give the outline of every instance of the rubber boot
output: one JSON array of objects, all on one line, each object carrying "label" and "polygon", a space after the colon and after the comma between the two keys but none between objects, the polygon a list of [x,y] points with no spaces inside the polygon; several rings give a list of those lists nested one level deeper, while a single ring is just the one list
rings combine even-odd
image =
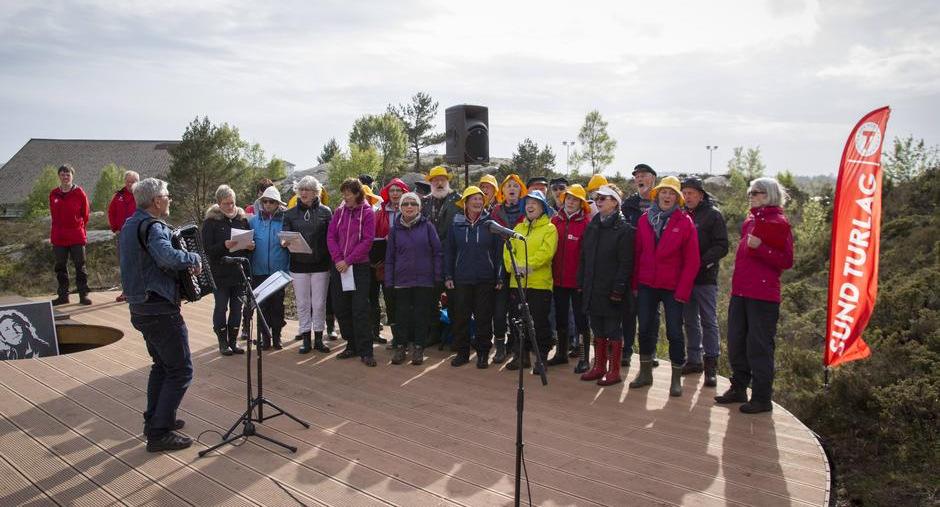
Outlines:
[{"label": "rubber boot", "polygon": [[581,345],[582,353],[580,354],[580,358],[574,370],[574,373],[579,374],[586,372],[590,369],[590,355],[591,339],[590,335],[582,335],[581,340]]},{"label": "rubber boot", "polygon": [[504,362],[506,358],[506,347],[505,338],[496,338],[494,342],[496,351],[492,360],[493,363],[498,364]]},{"label": "rubber boot", "polygon": [[704,370],[705,374],[704,383],[705,387],[717,387],[717,357],[704,357]]},{"label": "rubber boot", "polygon": [[608,371],[602,378],[597,381],[597,385],[606,386],[613,385],[622,382],[620,374],[621,363],[620,359],[622,354],[623,344],[623,340],[609,340],[610,352],[608,362]]},{"label": "rubber boot", "polygon": [[235,354],[243,354],[245,353],[244,349],[238,347],[237,342],[239,331],[239,327],[230,327],[227,329],[228,345],[229,349]]},{"label": "rubber boot", "polygon": [[653,356],[641,354],[640,357],[640,370],[635,378],[629,385],[630,388],[637,388],[652,385],[653,382],[652,371],[653,366],[652,361]]},{"label": "rubber boot", "polygon": [[331,349],[323,343],[323,331],[318,331],[314,333],[314,338],[313,349],[319,352],[324,353],[330,353]]},{"label": "rubber boot", "polygon": [[600,337],[595,337],[594,342],[594,347],[595,355],[592,369],[581,375],[580,379],[586,381],[595,381],[602,378],[606,374],[606,370],[608,354],[608,339]]},{"label": "rubber boot", "polygon": [[671,368],[671,380],[669,394],[673,397],[677,397],[681,396],[683,390],[681,380],[682,376],[683,366],[678,366],[673,364]]},{"label": "rubber boot", "polygon": [[222,327],[220,328],[215,328],[214,331],[217,337],[219,348],[219,352],[224,356],[231,356],[232,352],[228,346],[228,342],[227,327]]},{"label": "rubber boot", "polygon": [[306,331],[308,332],[300,333],[301,341],[302,339],[302,344],[298,351],[299,354],[306,354],[312,351],[311,340],[311,331]]},{"label": "rubber boot", "polygon": [[557,333],[557,344],[554,356],[546,362],[546,366],[554,366],[568,363],[568,344],[567,330],[559,330]]}]

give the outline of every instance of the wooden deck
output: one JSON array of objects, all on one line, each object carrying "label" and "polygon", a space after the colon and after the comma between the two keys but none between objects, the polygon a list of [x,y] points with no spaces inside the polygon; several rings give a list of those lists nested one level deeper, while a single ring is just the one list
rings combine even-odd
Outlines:
[{"label": "wooden deck", "polygon": [[[245,408],[244,356],[220,357],[210,326],[211,300],[184,307],[197,374],[180,410],[187,434],[199,440],[190,450],[156,455],[145,452],[141,416],[150,361],[141,336],[130,327],[127,306],[113,303],[114,293],[94,293],[95,306],[65,308],[77,322],[122,328],[125,338],[106,347],[49,359],[0,362],[0,501],[0,505],[307,505],[509,505],[513,496],[516,376],[499,368],[449,367],[449,354],[433,349],[423,367],[388,365],[389,351],[377,348],[378,368],[368,368],[355,360],[335,360],[343,342],[330,342],[334,353],[297,355],[297,341],[265,357],[265,394],[269,399],[312,424],[308,430],[282,416],[263,423],[258,431],[299,447],[295,455],[255,438],[198,459],[196,453],[217,441]],[[579,381],[568,366],[551,369],[549,386],[543,388],[531,374],[526,377],[525,452],[533,505],[826,505],[830,494],[827,460],[813,433],[778,405],[772,414],[750,416],[713,404],[714,389],[702,388],[700,375],[686,378],[683,398],[668,397],[668,368],[657,368],[654,387],[631,392],[624,384],[605,388]],[[284,335],[294,336],[297,322],[290,322]],[[727,379],[720,379],[719,390],[727,388]]]}]

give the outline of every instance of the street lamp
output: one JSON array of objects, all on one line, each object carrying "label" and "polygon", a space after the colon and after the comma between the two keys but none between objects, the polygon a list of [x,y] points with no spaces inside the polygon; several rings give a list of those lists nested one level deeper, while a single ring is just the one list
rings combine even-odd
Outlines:
[{"label": "street lamp", "polygon": [[566,148],[566,174],[570,173],[569,163],[570,161],[570,148],[575,145],[575,141],[563,141],[563,144]]},{"label": "street lamp", "polygon": [[708,174],[711,175],[712,167],[712,157],[713,151],[717,150],[719,146],[715,146],[707,145],[705,150],[708,150],[709,160],[708,170]]}]

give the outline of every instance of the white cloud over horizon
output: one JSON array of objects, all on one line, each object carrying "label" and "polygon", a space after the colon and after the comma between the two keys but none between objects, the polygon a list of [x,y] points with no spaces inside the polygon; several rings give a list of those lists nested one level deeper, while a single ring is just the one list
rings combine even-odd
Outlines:
[{"label": "white cloud over horizon", "polygon": [[0,108],[0,161],[8,159],[31,137],[155,139],[176,139],[197,114],[238,126],[244,137],[262,144],[266,151],[308,168],[330,136],[343,142],[355,117],[383,111],[387,104],[404,102],[417,91],[427,91],[442,104],[437,124],[443,129],[443,108],[456,103],[477,103],[490,107],[492,156],[508,157],[525,136],[552,147],[564,169],[564,140],[574,140],[586,113],[596,107],[609,122],[611,135],[618,140],[617,158],[607,172],[625,171],[641,160],[666,171],[705,169],[707,144],[717,146],[714,169],[722,168],[734,146],[760,146],[770,172],[788,169],[800,174],[834,173],[848,131],[862,114],[888,103],[894,108],[887,138],[910,134],[940,145],[940,31],[940,16],[928,0],[908,3],[901,9],[866,0],[821,3],[813,0],[688,2],[510,2],[440,3],[418,0],[403,2],[160,2],[4,2],[0,7]]}]

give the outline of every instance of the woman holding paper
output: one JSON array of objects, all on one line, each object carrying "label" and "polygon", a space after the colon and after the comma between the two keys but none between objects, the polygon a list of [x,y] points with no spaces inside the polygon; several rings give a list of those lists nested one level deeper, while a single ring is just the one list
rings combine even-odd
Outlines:
[{"label": "woman holding paper", "polygon": [[202,228],[202,236],[203,246],[209,258],[209,264],[216,287],[214,295],[213,328],[218,339],[220,353],[225,356],[245,353],[236,345],[242,313],[242,303],[239,297],[245,289],[240,266],[221,262],[222,256],[249,258],[255,246],[254,241],[249,238],[244,248],[233,250],[241,245],[233,239],[241,231],[250,238],[251,234],[247,217],[243,209],[235,205],[236,195],[228,185],[220,185],[216,192],[216,203],[207,210]]},{"label": "woman holding paper", "polygon": [[327,245],[334,264],[331,274],[330,290],[341,333],[347,341],[346,349],[336,357],[343,359],[359,356],[364,364],[372,368],[377,364],[373,354],[369,314],[369,288],[371,273],[369,254],[375,231],[375,216],[370,204],[365,201],[365,192],[361,183],[356,178],[347,178],[340,186],[343,202],[332,216],[327,235]]},{"label": "woman holding paper", "polygon": [[[251,261],[252,269],[252,288],[257,287],[273,273],[289,270],[289,254],[287,249],[281,246],[279,235],[283,228],[283,222],[286,205],[281,199],[280,193],[274,185],[265,189],[260,199],[261,208],[248,220],[253,231],[256,245]],[[281,331],[286,323],[284,319],[284,289],[282,288],[260,303],[259,307],[271,331],[270,336],[264,334],[261,349],[266,350],[273,346],[276,350],[281,350]]]},{"label": "woman holding paper", "polygon": [[[314,349],[325,354],[331,351],[323,342],[323,333],[325,329],[325,314],[329,283],[330,257],[327,245],[327,232],[332,216],[331,210],[320,202],[321,183],[314,176],[305,176],[295,184],[295,192],[298,197],[296,206],[287,210],[284,215],[283,230],[297,232],[311,249],[310,253],[290,252],[290,273],[292,277],[299,323],[299,338],[303,341],[298,353],[305,354]],[[286,241],[282,241],[282,246],[288,246]]]},{"label": "woman holding paper", "polygon": [[[744,402],[739,411],[750,414],[771,411],[774,374],[774,342],[781,298],[781,273],[793,265],[793,239],[790,225],[782,209],[788,197],[783,186],[774,178],[759,178],[751,181],[748,193],[750,212],[741,228],[741,238],[736,254],[728,313],[728,355],[732,372],[731,387],[723,394],[715,398],[719,404]],[[750,383],[753,390],[748,402],[747,388]]]}]

